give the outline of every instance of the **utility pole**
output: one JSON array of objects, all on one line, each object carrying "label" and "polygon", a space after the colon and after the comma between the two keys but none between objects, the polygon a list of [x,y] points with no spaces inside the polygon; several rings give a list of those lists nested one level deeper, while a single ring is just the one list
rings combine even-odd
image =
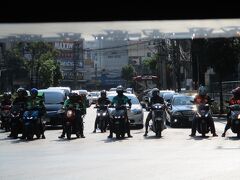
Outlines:
[{"label": "utility pole", "polygon": [[73,54],[74,52],[73,61],[73,66],[74,64],[73,71],[73,77],[74,75],[73,84],[73,88],[76,89],[77,87],[76,88],[77,84],[77,61],[76,63],[78,56],[78,48],[77,44],[74,44],[73,47]]}]

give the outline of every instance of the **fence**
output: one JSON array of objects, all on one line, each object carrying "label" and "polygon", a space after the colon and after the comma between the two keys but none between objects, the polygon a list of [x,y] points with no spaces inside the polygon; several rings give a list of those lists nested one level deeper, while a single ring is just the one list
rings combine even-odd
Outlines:
[{"label": "fence", "polygon": [[[240,81],[226,81],[222,82],[222,89],[223,99],[224,107],[223,108],[225,113],[227,111],[226,107],[227,103],[225,103],[225,100],[229,100],[232,95],[231,92],[231,90],[239,86],[240,86]],[[210,96],[215,100],[214,105],[214,111],[215,113],[219,113],[220,107],[220,91],[219,82],[212,82],[208,87],[208,91]]]}]

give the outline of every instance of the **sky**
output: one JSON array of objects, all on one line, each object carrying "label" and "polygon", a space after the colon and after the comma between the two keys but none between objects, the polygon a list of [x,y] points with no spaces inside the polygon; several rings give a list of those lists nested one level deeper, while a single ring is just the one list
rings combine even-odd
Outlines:
[{"label": "sky", "polygon": [[104,30],[125,30],[130,32],[128,33],[142,33],[142,30],[151,29],[157,29],[161,32],[166,33],[189,32],[189,28],[197,27],[212,28],[214,29],[213,33],[222,32],[221,28],[231,26],[236,26],[240,27],[240,19],[211,19],[207,20],[178,20],[156,21],[124,21],[102,22],[77,22],[73,23],[68,22],[64,23],[14,23],[8,24],[0,23],[0,37],[4,37],[9,35],[20,34],[40,34],[46,37],[52,36],[56,36],[56,33],[64,32],[81,33],[83,38],[86,40],[93,40],[92,34],[104,33]]}]

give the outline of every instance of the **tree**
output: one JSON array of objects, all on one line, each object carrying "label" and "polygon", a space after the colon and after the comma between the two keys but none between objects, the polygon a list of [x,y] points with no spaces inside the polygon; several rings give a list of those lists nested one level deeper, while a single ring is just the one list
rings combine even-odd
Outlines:
[{"label": "tree", "polygon": [[40,67],[39,68],[39,73],[41,78],[40,78],[42,82],[42,87],[57,86],[59,85],[59,80],[62,79],[62,75],[60,69],[60,65],[54,60],[54,56],[49,52],[44,54],[39,58]]},{"label": "tree", "polygon": [[123,79],[124,79],[129,83],[133,82],[132,81],[133,76],[136,74],[134,69],[132,65],[126,65],[122,68],[121,75]]},{"label": "tree", "polygon": [[233,38],[220,38],[216,39],[212,39],[208,41],[207,51],[207,55],[209,64],[214,70],[218,76],[220,92],[220,113],[223,113],[223,101],[222,86],[222,82],[224,78],[233,72],[236,66],[239,62],[240,48],[240,44],[239,39]]},{"label": "tree", "polygon": [[30,73],[36,77],[36,81],[34,84],[33,81],[31,86],[36,86],[36,87],[40,86],[39,80],[40,81],[44,82],[41,86],[47,87],[47,86],[55,84],[58,84],[60,79],[62,79],[61,70],[60,72],[60,67],[57,63],[55,59],[56,59],[58,53],[59,52],[55,50],[51,44],[44,42],[30,42],[32,43],[27,43],[27,47],[29,52],[32,56],[32,60],[27,62],[29,70],[33,73]]},{"label": "tree", "polygon": [[156,53],[153,57],[145,59],[143,62],[144,70],[145,68],[148,73],[149,71],[149,69],[152,75],[156,75],[157,73],[157,62],[158,56]]},{"label": "tree", "polygon": [[26,64],[25,65],[25,60],[22,56],[19,50],[15,47],[14,47],[11,49],[6,51],[5,54],[5,65],[7,70],[6,71],[6,75],[7,79],[6,79],[8,86],[9,87],[13,88],[13,79],[26,76],[28,74],[28,70]]}]

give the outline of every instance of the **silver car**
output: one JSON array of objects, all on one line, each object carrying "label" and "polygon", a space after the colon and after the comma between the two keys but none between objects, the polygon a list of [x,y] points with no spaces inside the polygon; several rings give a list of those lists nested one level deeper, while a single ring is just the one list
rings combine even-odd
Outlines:
[{"label": "silver car", "polygon": [[[128,110],[128,118],[130,121],[130,126],[131,128],[142,129],[144,125],[143,124],[143,110],[141,105],[138,99],[135,94],[124,93],[124,95],[128,97],[131,101],[132,105],[130,110]],[[112,101],[113,97],[118,95],[116,94],[118,93],[110,93],[106,96],[108,97],[110,101]],[[110,115],[111,117],[111,113],[114,109],[113,108],[109,108]]]}]

